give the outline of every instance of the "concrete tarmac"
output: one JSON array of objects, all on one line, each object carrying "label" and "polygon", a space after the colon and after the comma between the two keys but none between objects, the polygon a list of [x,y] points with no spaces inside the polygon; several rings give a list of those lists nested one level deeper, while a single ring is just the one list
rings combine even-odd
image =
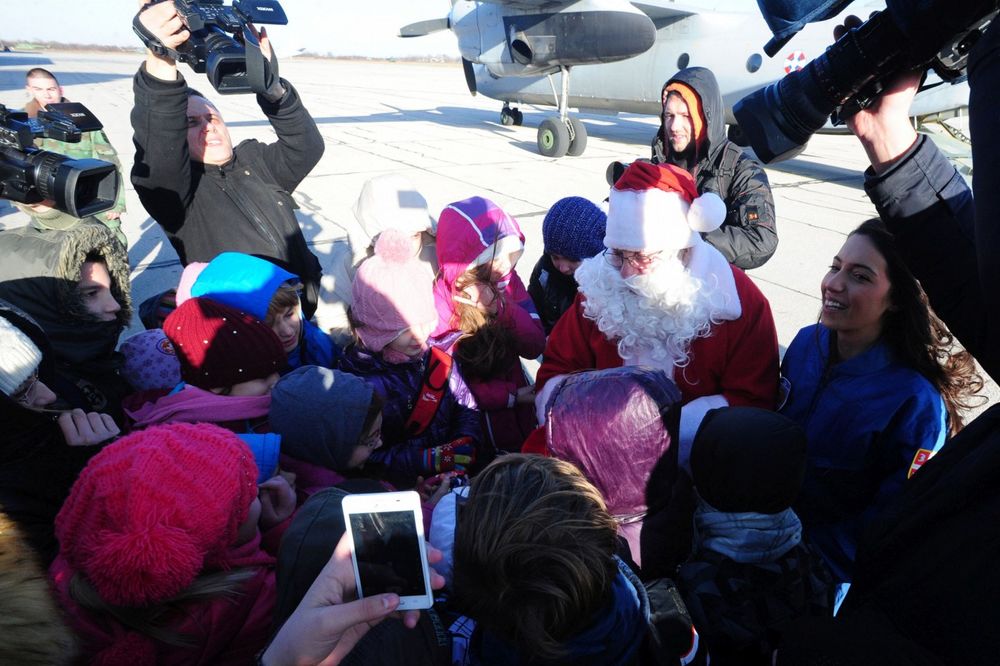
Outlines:
[{"label": "concrete tarmac", "polygon": [[[492,199],[518,220],[528,240],[517,270],[525,281],[542,250],[541,224],[547,208],[560,198],[577,194],[598,202],[608,195],[605,170],[610,161],[648,157],[650,141],[658,125],[657,118],[623,114],[618,117],[580,114],[590,136],[584,156],[550,159],[537,154],[536,127],[553,109],[524,107],[524,126],[508,127],[499,124],[500,102],[468,93],[460,65],[294,58],[281,61],[281,75],[295,85],[325,138],[326,150],[320,163],[294,193],[304,234],[325,267],[348,251],[352,235],[361,233],[351,209],[365,180],[394,171],[407,176],[427,198],[433,215],[450,202],[477,195]],[[820,281],[848,232],[876,213],[863,190],[862,170],[869,164],[858,142],[849,135],[815,136],[801,156],[766,169],[774,194],[780,243],[777,252],[765,266],[748,272],[770,301],[783,351],[800,328],[818,320]],[[63,85],[66,98],[86,104],[101,120],[128,173],[133,159],[129,115],[132,104],[131,78],[143,58],[139,53],[36,51],[0,54],[0,102],[17,109],[25,104],[24,73],[35,65],[53,71]],[[182,267],[157,224],[147,216],[130,184],[126,182],[128,207],[122,226],[129,238],[135,303],[176,284]],[[221,96],[214,93],[204,77],[180,66],[189,83],[211,97],[225,117],[235,144],[248,137],[271,141],[274,135],[251,95]],[[0,228],[24,224],[24,215],[0,201]]]}]

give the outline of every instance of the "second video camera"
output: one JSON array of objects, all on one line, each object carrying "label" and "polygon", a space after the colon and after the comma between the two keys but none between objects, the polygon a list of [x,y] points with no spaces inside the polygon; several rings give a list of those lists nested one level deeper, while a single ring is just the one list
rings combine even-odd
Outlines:
[{"label": "second video camera", "polygon": [[93,159],[73,159],[61,154],[36,148],[33,141],[37,137],[50,138],[71,143],[80,142],[82,132],[101,130],[102,124],[81,104],[75,103],[49,104],[49,110],[38,113],[38,118],[29,119],[25,112],[9,112],[5,106],[0,105],[0,198],[28,204],[52,201],[57,209],[78,218],[90,216],[114,208],[118,193],[118,179],[115,164]]},{"label": "second video camera", "polygon": [[858,27],[848,31],[823,54],[814,59],[805,67],[741,99],[733,108],[734,116],[760,159],[766,163],[790,158],[801,152],[809,138],[832,118],[843,118],[869,105],[895,76],[909,69],[932,68],[943,81],[962,80],[968,54],[996,13],[998,0],[969,0],[957,3],[952,0],[897,0]]},{"label": "second video camera", "polygon": [[[174,0],[174,5],[190,31],[190,37],[176,50],[168,49],[144,29],[137,14],[133,22],[133,29],[147,47],[157,54],[169,56],[190,66],[196,73],[205,73],[214,89],[221,94],[262,93],[267,88],[263,80],[255,81],[248,75],[247,54],[244,32],[248,23],[279,25],[286,25],[288,20],[278,0],[233,0],[232,6],[226,6],[223,0]],[[262,58],[259,51],[250,57]]]}]

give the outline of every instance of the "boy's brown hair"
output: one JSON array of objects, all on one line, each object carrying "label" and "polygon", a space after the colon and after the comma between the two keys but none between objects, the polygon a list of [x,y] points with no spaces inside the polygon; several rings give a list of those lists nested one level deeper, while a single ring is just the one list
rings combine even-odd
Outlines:
[{"label": "boy's brown hair", "polygon": [[453,589],[457,609],[517,647],[522,653],[544,662],[565,657],[564,643],[592,623],[596,614],[608,603],[617,569],[613,557],[616,544],[616,526],[598,490],[570,463],[541,456],[514,454],[498,458],[473,481],[468,500],[460,506],[455,536]]},{"label": "boy's brown hair", "polygon": [[300,306],[300,294],[302,287],[301,283],[293,282],[286,282],[278,287],[274,293],[269,304],[264,323],[269,326],[273,326],[278,315],[285,310],[289,308]]}]

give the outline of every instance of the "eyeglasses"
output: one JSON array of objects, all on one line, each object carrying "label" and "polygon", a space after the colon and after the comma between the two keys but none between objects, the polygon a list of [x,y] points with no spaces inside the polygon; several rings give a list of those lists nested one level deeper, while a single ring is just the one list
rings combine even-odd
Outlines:
[{"label": "eyeglasses", "polygon": [[626,262],[635,269],[643,269],[647,268],[659,259],[663,251],[658,251],[650,254],[634,253],[625,254],[623,251],[609,248],[603,253],[606,260],[614,269],[621,269]]},{"label": "eyeglasses", "polygon": [[30,405],[30,398],[34,388],[39,380],[38,373],[36,369],[23,384],[24,387],[10,396],[16,403],[26,406]]}]

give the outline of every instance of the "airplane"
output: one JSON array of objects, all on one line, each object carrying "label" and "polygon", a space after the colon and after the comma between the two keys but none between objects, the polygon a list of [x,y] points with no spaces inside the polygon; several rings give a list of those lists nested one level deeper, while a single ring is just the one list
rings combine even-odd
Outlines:
[{"label": "airplane", "polygon": [[[854,2],[840,17],[808,25],[771,59],[762,50],[772,35],[751,0],[518,0],[454,0],[448,17],[412,23],[400,29],[400,37],[417,37],[449,28],[457,37],[468,89],[504,103],[499,117],[502,125],[522,125],[523,113],[513,103],[556,107],[558,114],[545,118],[538,127],[537,144],[540,154],[553,158],[582,155],[587,143],[586,126],[568,110],[615,115],[620,112],[659,116],[662,111],[660,94],[663,83],[679,69],[698,65],[714,71],[724,98],[730,140],[746,145],[732,113],[732,106],[744,96],[803,67],[831,44],[833,27],[848,13],[863,16],[885,7],[885,2]],[[936,85],[919,93],[912,108],[914,117],[927,121],[952,117],[968,106],[968,83],[960,82],[953,85]],[[939,83],[932,71],[927,84]],[[828,125],[827,131],[847,131]]]}]

